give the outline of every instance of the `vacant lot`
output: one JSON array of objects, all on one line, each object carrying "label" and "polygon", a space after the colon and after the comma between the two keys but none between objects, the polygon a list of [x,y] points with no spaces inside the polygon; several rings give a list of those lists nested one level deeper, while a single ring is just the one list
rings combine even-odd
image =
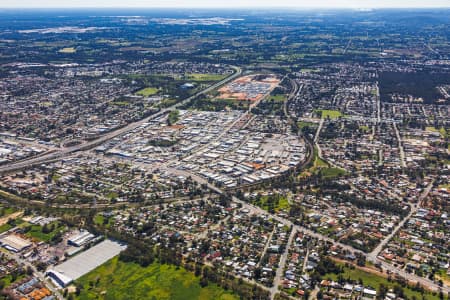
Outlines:
[{"label": "vacant lot", "polygon": [[155,263],[145,268],[133,263],[126,263],[119,261],[116,257],[76,281],[84,287],[77,299],[109,299],[113,300],[130,299],[159,299],[157,300],[171,299],[178,300],[193,299],[210,300],[208,299],[229,300],[238,299],[238,297],[220,288],[216,285],[210,284],[206,288],[201,288],[199,284],[199,279],[189,272],[182,268],[177,269],[175,266],[163,265]]},{"label": "vacant lot", "polygon": [[140,96],[148,97],[157,94],[159,90],[156,88],[151,87],[147,87],[147,88],[142,89],[135,93],[138,95],[142,95]]},{"label": "vacant lot", "polygon": [[187,74],[185,75],[186,79],[187,79],[199,82],[205,81],[203,82],[214,81],[219,81],[225,78],[226,76],[227,75],[215,74]]},{"label": "vacant lot", "polygon": [[334,119],[338,118],[342,116],[342,113],[340,111],[334,110],[317,110],[315,111],[321,115],[321,118],[325,118],[329,117],[330,119]]},{"label": "vacant lot", "polygon": [[29,230],[30,231],[27,231],[25,235],[29,237],[31,237],[41,241],[47,242],[51,240],[59,233],[63,233],[65,230],[65,226],[64,226],[57,222],[53,222],[52,224],[49,224],[44,227],[37,225],[30,225]]}]

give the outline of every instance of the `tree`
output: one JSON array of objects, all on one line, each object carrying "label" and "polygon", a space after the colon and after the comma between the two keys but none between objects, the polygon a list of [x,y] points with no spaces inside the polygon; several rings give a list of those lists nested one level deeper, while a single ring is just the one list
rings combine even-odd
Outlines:
[{"label": "tree", "polygon": [[385,299],[386,295],[388,291],[387,287],[382,283],[379,286],[379,298],[381,299]]},{"label": "tree", "polygon": [[208,281],[207,278],[203,277],[200,279],[200,286],[203,288],[207,286],[208,285]]}]

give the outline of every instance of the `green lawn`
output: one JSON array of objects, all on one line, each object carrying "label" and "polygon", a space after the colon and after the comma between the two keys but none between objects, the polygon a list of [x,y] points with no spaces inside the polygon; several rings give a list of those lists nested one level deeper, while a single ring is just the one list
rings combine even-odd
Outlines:
[{"label": "green lawn", "polygon": [[211,299],[228,300],[234,300],[239,298],[229,292],[225,291],[216,285],[210,284],[204,288],[200,287],[198,278],[191,273],[182,268],[177,270],[175,266],[163,265],[156,263],[144,268],[134,263],[126,263],[122,262],[116,257],[77,280],[77,283],[81,284],[83,288],[80,294],[76,299],[86,300],[91,299],[109,299],[113,300],[130,299],[136,299],[161,300],[168,299],[179,300],[192,299],[207,300]]},{"label": "green lawn", "polygon": [[[261,201],[254,201],[253,203],[258,206],[267,211],[269,211],[270,206],[272,206],[272,207],[275,212],[280,212],[278,211],[289,209],[290,205],[288,200],[285,196],[281,195],[271,195],[271,196],[262,196],[260,200]],[[269,202],[269,197],[270,197],[271,201],[274,204],[270,205]]]},{"label": "green lawn", "polygon": [[215,74],[185,74],[186,79],[187,79],[200,82],[217,81],[219,81],[225,78],[226,76],[227,75]]},{"label": "green lawn", "polygon": [[10,225],[6,223],[6,224],[0,226],[0,233],[6,232],[8,230],[14,227]]},{"label": "green lawn", "polygon": [[329,168],[325,168],[320,170],[320,175],[325,178],[328,179],[330,179],[338,177],[345,174],[346,172],[346,171],[340,168],[337,168],[331,167]]},{"label": "green lawn", "polygon": [[316,123],[301,121],[297,123],[299,128],[302,129],[308,126],[309,127],[317,127],[317,124]]},{"label": "green lawn", "polygon": [[142,95],[140,96],[148,97],[157,94],[159,90],[160,89],[152,87],[148,87],[143,89],[142,89],[136,92],[137,95]]},{"label": "green lawn", "polygon": [[[55,224],[55,228],[53,231],[46,233],[45,234],[42,230],[43,227],[39,225],[31,225],[31,230],[28,231],[25,235],[29,237],[35,238],[41,241],[47,242],[51,240],[58,232],[63,232],[65,228],[65,227],[60,225],[57,221],[52,224]],[[50,229],[51,224],[47,225]]]},{"label": "green lawn", "polygon": [[272,95],[269,97],[269,101],[273,100],[275,102],[284,102],[286,99],[286,95],[284,94],[279,94],[275,95]]},{"label": "green lawn", "polygon": [[320,114],[321,114],[321,118],[325,118],[329,117],[331,119],[335,119],[340,117],[344,115],[339,111],[335,110],[316,110],[314,111]]},{"label": "green lawn", "polygon": [[316,174],[320,171],[324,169],[329,168],[329,164],[324,160],[319,157],[317,147],[314,147],[313,158],[311,163],[308,168],[298,175],[302,177],[309,176],[312,174]]},{"label": "green lawn", "polygon": [[[397,283],[390,282],[385,278],[357,269],[352,269],[344,266],[344,272],[342,275],[344,279],[350,278],[349,279],[358,281],[360,278],[365,286],[370,286],[378,290],[380,284],[384,284],[387,287],[392,288]],[[418,299],[422,299],[422,295],[418,292],[414,291],[409,288],[404,288],[404,292],[406,296],[410,299],[414,296]],[[424,296],[426,300],[437,300],[440,298],[427,292]],[[335,274],[331,273],[323,276],[324,280],[325,279],[329,278],[336,281],[338,276]],[[336,263],[341,266],[344,264]]]},{"label": "green lawn", "polygon": [[360,125],[362,126],[359,126],[359,129],[364,132],[368,132],[370,130],[369,126],[364,125]]},{"label": "green lawn", "polygon": [[16,210],[14,208],[10,207],[6,207],[0,206],[0,217],[3,217],[11,214],[15,212]]},{"label": "green lawn", "polygon": [[101,214],[97,214],[94,218],[94,223],[97,225],[103,226],[107,228],[109,228],[113,222],[113,218],[106,218]]}]

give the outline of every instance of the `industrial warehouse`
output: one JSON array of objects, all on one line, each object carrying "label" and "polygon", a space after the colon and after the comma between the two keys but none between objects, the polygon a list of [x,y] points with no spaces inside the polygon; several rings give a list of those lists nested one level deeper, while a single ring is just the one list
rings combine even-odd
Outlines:
[{"label": "industrial warehouse", "polygon": [[59,265],[54,268],[47,271],[46,275],[51,278],[52,281],[59,286],[64,287],[71,283],[72,281],[77,279],[99,266],[120,253],[122,251],[126,249],[126,245],[122,243],[110,240],[106,240]]}]

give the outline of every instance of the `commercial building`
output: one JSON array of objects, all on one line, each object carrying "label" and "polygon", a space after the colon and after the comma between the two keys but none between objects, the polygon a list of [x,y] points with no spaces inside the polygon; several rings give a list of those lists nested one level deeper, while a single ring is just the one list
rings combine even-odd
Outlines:
[{"label": "commercial building", "polygon": [[16,235],[9,235],[0,239],[0,245],[10,251],[17,252],[15,253],[20,252],[28,248],[32,245],[32,243]]}]

